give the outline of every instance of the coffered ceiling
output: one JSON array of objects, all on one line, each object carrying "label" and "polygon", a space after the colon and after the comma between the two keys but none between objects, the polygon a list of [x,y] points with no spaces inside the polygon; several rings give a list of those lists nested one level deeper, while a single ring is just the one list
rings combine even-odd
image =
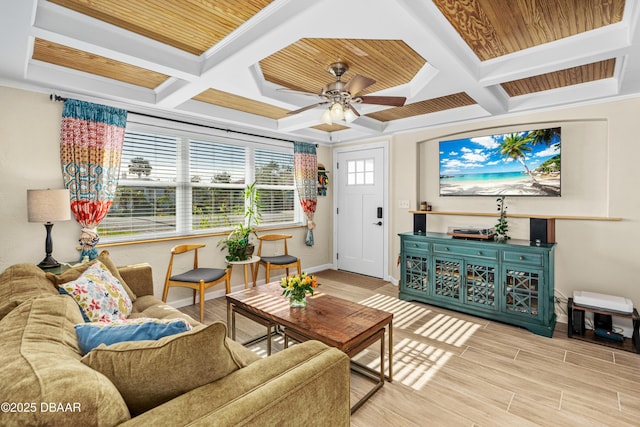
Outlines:
[{"label": "coffered ceiling", "polygon": [[[357,140],[443,124],[640,94],[640,2],[620,0],[170,0],[2,0],[0,19],[0,84],[29,88],[123,107],[138,112],[290,139],[330,143]],[[323,106],[292,115],[286,113],[322,101],[315,94],[337,79],[328,72],[329,64],[339,61],[350,67],[342,79],[343,83],[360,74],[376,81],[358,95],[407,97],[403,107],[356,103],[360,117],[350,123],[339,121],[329,125],[322,123]]]}]

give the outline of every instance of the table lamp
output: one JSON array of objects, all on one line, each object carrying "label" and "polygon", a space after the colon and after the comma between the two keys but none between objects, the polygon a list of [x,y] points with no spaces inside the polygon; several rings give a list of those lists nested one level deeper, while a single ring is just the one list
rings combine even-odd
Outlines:
[{"label": "table lamp", "polygon": [[66,221],[71,219],[70,212],[70,194],[68,189],[46,189],[44,190],[27,190],[28,218],[28,222],[43,222],[46,229],[46,234],[45,247],[46,257],[37,265],[43,269],[55,268],[60,265],[52,256],[53,246],[51,236],[51,231],[54,221]]}]

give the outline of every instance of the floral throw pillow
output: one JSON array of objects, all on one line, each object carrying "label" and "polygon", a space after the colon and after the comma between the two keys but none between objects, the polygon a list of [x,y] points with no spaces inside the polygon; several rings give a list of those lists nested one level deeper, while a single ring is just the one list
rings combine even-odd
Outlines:
[{"label": "floral throw pillow", "polygon": [[100,261],[90,267],[75,280],[59,285],[59,293],[72,296],[79,306],[86,322],[109,322],[126,319],[132,311],[132,302],[122,285]]}]

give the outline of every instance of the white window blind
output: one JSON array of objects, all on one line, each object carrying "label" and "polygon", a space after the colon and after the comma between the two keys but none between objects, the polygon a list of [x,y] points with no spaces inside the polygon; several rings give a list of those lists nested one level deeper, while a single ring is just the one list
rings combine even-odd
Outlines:
[{"label": "white window blind", "polygon": [[260,195],[260,204],[262,215],[262,223],[269,224],[285,223],[294,221],[296,196],[294,182],[293,153],[278,152],[258,149],[255,152],[255,176],[256,186]]},{"label": "white window blind", "polygon": [[190,141],[190,178],[192,191],[193,229],[200,230],[223,227],[243,221],[244,215],[244,190],[246,179],[246,148],[232,145],[206,141]]},{"label": "white window blind", "polygon": [[98,229],[103,241],[128,240],[226,230],[236,223],[244,221],[244,190],[247,184],[255,180],[260,196],[261,224],[290,224],[300,222],[300,213],[297,207],[293,173],[293,149],[262,147],[254,142],[243,145],[237,141],[227,142],[216,139],[192,139],[185,136],[167,135],[126,131],[118,186],[111,210]]},{"label": "white window blind", "polygon": [[100,224],[99,233],[103,238],[144,234],[161,234],[176,231],[176,194],[177,174],[176,161],[177,139],[173,137],[130,132],[126,132],[121,162],[118,185],[112,206],[107,216]]}]

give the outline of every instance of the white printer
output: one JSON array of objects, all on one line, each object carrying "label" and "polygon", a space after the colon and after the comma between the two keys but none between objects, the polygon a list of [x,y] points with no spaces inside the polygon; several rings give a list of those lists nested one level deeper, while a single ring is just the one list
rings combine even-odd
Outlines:
[{"label": "white printer", "polygon": [[579,291],[573,291],[573,304],[593,309],[598,309],[625,314],[631,314],[633,311],[633,303],[630,299],[622,297],[603,294],[593,292]]}]

